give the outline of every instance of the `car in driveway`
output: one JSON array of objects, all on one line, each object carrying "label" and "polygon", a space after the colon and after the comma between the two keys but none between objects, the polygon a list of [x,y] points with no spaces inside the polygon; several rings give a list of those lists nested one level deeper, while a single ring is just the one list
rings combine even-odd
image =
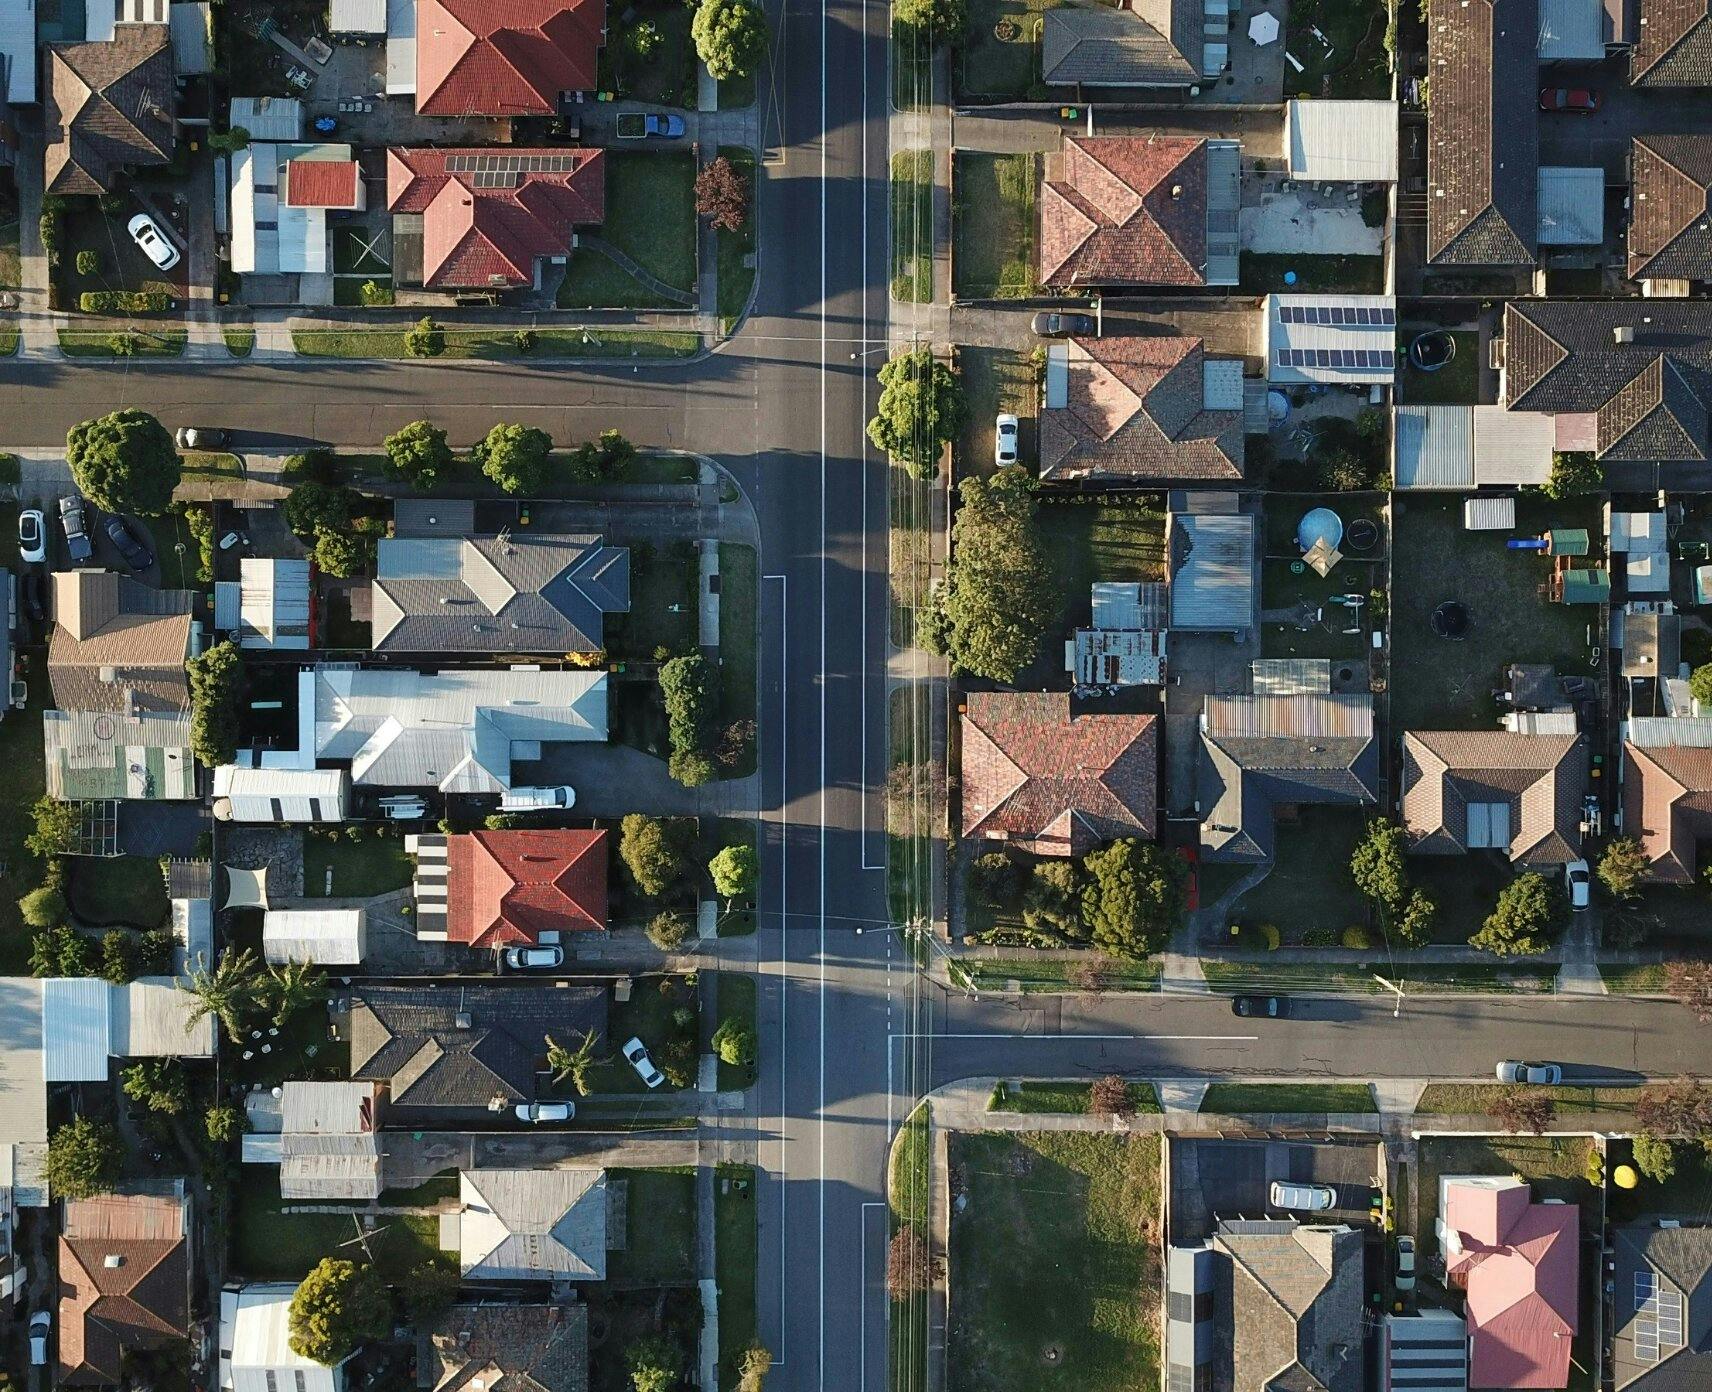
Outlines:
[{"label": "car in driveway", "polygon": [[154,265],[161,270],[168,270],[176,266],[181,258],[178,250],[167,239],[160,227],[148,213],[140,212],[131,218],[127,226],[127,230],[132,239]]},{"label": "car in driveway", "polygon": [[28,571],[22,576],[21,593],[25,610],[32,622],[39,625],[45,622],[47,617],[46,580],[42,571]]},{"label": "car in driveway", "polygon": [[108,538],[133,571],[145,571],[154,565],[155,558],[152,551],[122,518],[116,516],[109,519],[105,528]]},{"label": "car in driveway", "polygon": [[1566,884],[1572,909],[1577,910],[1586,909],[1590,902],[1590,868],[1586,859],[1576,859],[1566,864],[1565,869]]},{"label": "car in driveway", "polygon": [[512,788],[502,794],[500,806],[503,812],[553,811],[565,811],[574,807],[576,798],[574,787],[567,785],[553,786],[537,786]]},{"label": "car in driveway", "polygon": [[66,540],[69,557],[74,565],[85,565],[93,559],[93,544],[88,533],[88,517],[86,504],[80,496],[74,494],[60,498],[59,503],[60,520]]},{"label": "car in driveway", "polygon": [[1296,1211],[1317,1212],[1328,1211],[1335,1205],[1336,1193],[1330,1186],[1317,1184],[1282,1181],[1271,1181],[1268,1192],[1268,1202],[1271,1207]]},{"label": "car in driveway", "polygon": [[563,1122],[571,1120],[575,1115],[574,1104],[567,1102],[533,1102],[517,1104],[514,1108],[514,1113],[518,1121],[533,1124]]},{"label": "car in driveway", "polygon": [[1051,338],[1078,336],[1090,336],[1097,333],[1097,324],[1093,316],[1079,313],[1059,312],[1039,312],[1032,317],[1031,330],[1036,336]]},{"label": "car in driveway", "polygon": [[20,557],[26,565],[45,562],[47,539],[44,513],[39,509],[31,508],[20,511],[18,521],[18,541]]},{"label": "car in driveway", "polygon": [[1283,996],[1237,995],[1232,998],[1231,1004],[1232,1014],[1246,1018],[1286,1018],[1291,1014],[1289,998]]},{"label": "car in driveway", "polygon": [[506,967],[512,970],[533,970],[552,969],[563,966],[565,955],[562,947],[554,946],[516,946],[503,949],[502,959]]},{"label": "car in driveway", "polygon": [[674,139],[683,137],[686,127],[682,116],[673,113],[651,112],[630,112],[619,114],[616,124],[616,133],[619,139],[643,139],[647,138]]},{"label": "car in driveway", "polygon": [[1539,108],[1542,112],[1560,112],[1582,114],[1592,113],[1598,109],[1600,102],[1599,94],[1591,89],[1547,88],[1540,91]]},{"label": "car in driveway", "polygon": [[1498,1082],[1509,1084],[1556,1085],[1562,1083],[1563,1073],[1561,1066],[1552,1063],[1505,1060],[1496,1064],[1495,1075]]},{"label": "car in driveway", "polygon": [[1414,1289],[1416,1282],[1416,1252],[1413,1238],[1406,1235],[1397,1238],[1397,1255],[1394,1287],[1400,1292],[1406,1292]]},{"label": "car in driveway", "polygon": [[205,427],[180,427],[175,434],[175,441],[180,450],[211,450],[224,448],[230,444],[233,433],[226,429]]},{"label": "car in driveway", "polygon": [[44,1310],[33,1314],[30,1319],[28,1329],[30,1365],[34,1367],[45,1367],[48,1361],[48,1337],[51,1325],[51,1312]]},{"label": "car in driveway", "polygon": [[635,1070],[649,1089],[656,1089],[665,1082],[664,1076],[653,1063],[648,1050],[639,1037],[632,1036],[621,1048],[622,1056]]},{"label": "car in driveway", "polygon": [[995,423],[995,464],[999,466],[1014,464],[1018,461],[1020,421],[1015,414],[1003,413],[997,416]]}]

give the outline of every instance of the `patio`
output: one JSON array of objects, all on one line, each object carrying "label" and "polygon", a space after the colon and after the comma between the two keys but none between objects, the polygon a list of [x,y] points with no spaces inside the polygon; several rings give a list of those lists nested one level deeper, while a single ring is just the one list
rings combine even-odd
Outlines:
[{"label": "patio", "polygon": [[1242,248],[1245,253],[1380,256],[1383,251],[1383,227],[1368,226],[1362,211],[1362,184],[1309,184],[1273,174],[1246,174],[1243,180],[1239,227]]}]

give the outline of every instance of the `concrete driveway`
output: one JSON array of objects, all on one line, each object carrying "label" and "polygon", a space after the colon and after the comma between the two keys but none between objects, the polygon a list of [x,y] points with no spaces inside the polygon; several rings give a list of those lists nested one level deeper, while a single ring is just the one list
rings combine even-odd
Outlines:
[{"label": "concrete driveway", "polygon": [[632,811],[658,815],[741,815],[753,810],[757,793],[755,778],[717,781],[697,789],[685,788],[669,776],[665,761],[623,744],[564,744],[546,746],[543,759],[514,765],[513,784],[519,786],[570,784],[577,791],[576,814],[592,818],[619,817]]}]

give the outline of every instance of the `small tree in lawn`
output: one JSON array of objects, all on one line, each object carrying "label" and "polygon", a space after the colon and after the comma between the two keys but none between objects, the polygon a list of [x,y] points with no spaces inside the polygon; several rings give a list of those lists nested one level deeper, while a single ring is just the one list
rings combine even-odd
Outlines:
[{"label": "small tree in lawn", "polygon": [[1666,984],[1668,992],[1694,1014],[1698,1022],[1705,1024],[1712,1020],[1712,961],[1700,960],[1677,960],[1666,964]]},{"label": "small tree in lawn", "polygon": [[1470,946],[1504,957],[1543,953],[1549,946],[1549,934],[1562,913],[1561,894],[1538,873],[1530,872],[1519,876],[1502,890],[1493,913],[1487,917],[1481,929],[1468,940]]},{"label": "small tree in lawn", "polygon": [[138,976],[142,942],[131,930],[120,928],[109,930],[102,938],[100,976],[110,984],[121,985],[131,982]]},{"label": "small tree in lawn", "polygon": [[757,1036],[754,1026],[746,1021],[734,1016],[722,1021],[711,1037],[713,1049],[722,1062],[732,1065],[745,1065],[752,1062],[756,1054]]},{"label": "small tree in lawn", "polygon": [[153,516],[167,511],[183,468],[173,438],[153,415],[136,408],[126,408],[73,426],[67,435],[67,462],[80,491],[100,508],[110,512],[127,512]]},{"label": "small tree in lawn", "polygon": [[729,903],[753,895],[758,881],[758,857],[753,844],[742,843],[724,847],[709,861],[709,871],[715,891]]},{"label": "small tree in lawn", "polygon": [[722,154],[697,174],[694,188],[696,212],[709,220],[714,228],[732,231],[740,230],[749,216],[750,190],[749,180]]},{"label": "small tree in lawn", "polygon": [[1082,892],[1082,915],[1095,946],[1114,955],[1140,959],[1164,944],[1183,916],[1186,867],[1181,858],[1153,844],[1126,838],[1088,854],[1083,863],[1089,879]]},{"label": "small tree in lawn", "polygon": [[412,357],[424,358],[438,355],[444,351],[445,341],[443,328],[431,316],[424,316],[404,335],[404,344],[407,354]]},{"label": "small tree in lawn", "polygon": [[518,424],[496,424],[474,449],[474,455],[484,474],[508,494],[534,495],[546,489],[552,440],[547,433],[537,428]]},{"label": "small tree in lawn", "polygon": [[1128,1084],[1122,1077],[1114,1074],[1103,1076],[1094,1080],[1089,1089],[1087,1108],[1090,1115],[1101,1117],[1125,1117],[1133,1115],[1136,1111],[1135,1102]]},{"label": "small tree in lawn", "polygon": [[963,430],[968,412],[963,386],[948,364],[935,360],[930,349],[922,348],[890,359],[878,369],[878,378],[882,389],[866,432],[874,446],[910,468],[918,477],[928,481],[935,477],[943,448]]},{"label": "small tree in lawn", "polygon": [[1596,873],[1606,890],[1619,900],[1628,899],[1636,892],[1647,870],[1647,859],[1638,838],[1624,836],[1616,838],[1607,844],[1598,862]]},{"label": "small tree in lawn", "polygon": [[931,1286],[937,1265],[932,1258],[926,1239],[917,1225],[909,1223],[900,1227],[892,1237],[888,1247],[886,1274],[887,1294],[894,1300],[925,1292]]},{"label": "small tree in lawn", "polygon": [[1402,911],[1397,917],[1393,930],[1402,945],[1413,948],[1423,947],[1431,942],[1437,914],[1437,905],[1428,893],[1419,889],[1413,889],[1409,894]]},{"label": "small tree in lawn", "polygon": [[655,1334],[632,1340],[625,1353],[625,1364],[630,1376],[634,1392],[670,1392],[679,1381],[679,1358],[677,1349],[671,1341],[663,1336]]},{"label": "small tree in lawn", "polygon": [[752,73],[767,49],[767,28],[763,10],[752,0],[701,0],[692,19],[691,33],[699,57],[713,78],[722,81]]},{"label": "small tree in lawn", "polygon": [[288,1345],[295,1354],[332,1367],[355,1351],[362,1343],[385,1336],[390,1326],[392,1313],[389,1292],[371,1265],[333,1258],[323,1258],[301,1282],[290,1304],[288,1315]]},{"label": "small tree in lawn", "polygon": [[384,471],[388,477],[410,483],[412,487],[423,491],[431,489],[452,463],[452,454],[445,431],[424,420],[417,420],[406,425],[383,440],[386,461]]},{"label": "small tree in lawn", "polygon": [[582,1033],[573,1049],[560,1044],[550,1035],[546,1036],[548,1067],[556,1084],[568,1079],[578,1096],[587,1096],[590,1090],[591,1071],[598,1061],[596,1050],[599,1036],[592,1030]]},{"label": "small tree in lawn", "polygon": [[1525,1131],[1535,1135],[1543,1134],[1555,1115],[1555,1104],[1550,1094],[1536,1088],[1517,1085],[1500,1088],[1488,1106],[1489,1113],[1506,1131],[1517,1133]]},{"label": "small tree in lawn", "polygon": [[1591,452],[1554,452],[1548,480],[1540,489],[1549,499],[1560,500],[1599,491],[1604,485],[1603,467]]},{"label": "small tree in lawn", "polygon": [[1408,891],[1407,874],[1404,863],[1404,832],[1397,823],[1383,818],[1370,823],[1363,839],[1351,855],[1350,870],[1358,890],[1389,915],[1403,907]]},{"label": "small tree in lawn", "polygon": [[242,1136],[248,1128],[247,1117],[242,1108],[228,1104],[218,1104],[208,1108],[205,1113],[205,1133],[209,1141],[215,1144],[224,1144]]},{"label": "small tree in lawn", "polygon": [[968,26],[969,21],[966,0],[896,0],[893,11],[894,22],[912,26],[925,32],[937,41],[948,42],[956,40]]},{"label": "small tree in lawn", "polygon": [[113,1125],[80,1115],[54,1132],[49,1140],[45,1175],[54,1199],[80,1199],[111,1190],[119,1178],[123,1146]]},{"label": "small tree in lawn", "polygon": [[633,812],[622,818],[619,851],[620,857],[642,894],[650,898],[662,897],[682,876],[688,868],[680,825]]},{"label": "small tree in lawn", "polygon": [[35,856],[47,860],[68,853],[75,845],[81,822],[81,810],[78,804],[59,801],[45,794],[32,805],[31,814],[33,826],[25,839],[26,848]]},{"label": "small tree in lawn", "polygon": [[1674,1176],[1676,1169],[1676,1154],[1674,1142],[1667,1138],[1654,1136],[1643,1133],[1635,1136],[1632,1143],[1632,1158],[1639,1173],[1656,1183],[1664,1183]]}]

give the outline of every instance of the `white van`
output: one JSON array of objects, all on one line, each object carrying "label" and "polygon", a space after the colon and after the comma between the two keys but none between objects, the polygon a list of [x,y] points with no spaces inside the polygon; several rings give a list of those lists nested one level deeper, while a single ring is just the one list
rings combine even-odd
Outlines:
[{"label": "white van", "polygon": [[567,811],[575,805],[575,791],[569,785],[548,787],[518,787],[503,793],[500,805],[501,811],[518,812],[545,811]]}]

